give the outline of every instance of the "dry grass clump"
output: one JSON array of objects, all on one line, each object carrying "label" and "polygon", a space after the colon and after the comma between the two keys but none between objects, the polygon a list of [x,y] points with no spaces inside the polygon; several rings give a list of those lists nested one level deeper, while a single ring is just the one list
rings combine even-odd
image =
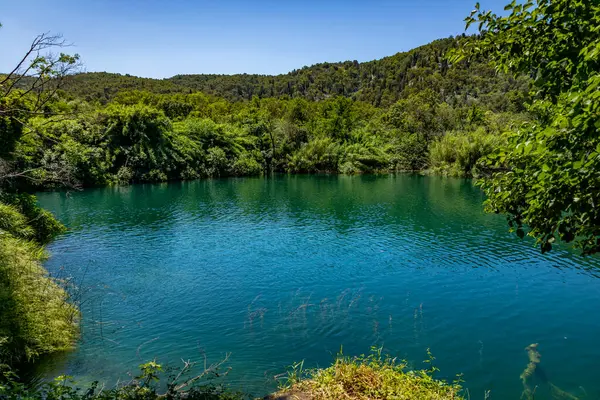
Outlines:
[{"label": "dry grass clump", "polygon": [[450,384],[442,380],[434,379],[432,375],[436,369],[413,371],[407,369],[407,364],[390,357],[382,357],[381,350],[375,350],[370,355],[351,358],[340,355],[329,368],[310,371],[303,375],[302,364],[297,364],[288,377],[288,381],[286,385],[275,399],[326,400],[385,400],[389,399],[400,400],[404,399],[417,400],[454,400],[465,399],[460,395],[461,386],[456,382]]}]

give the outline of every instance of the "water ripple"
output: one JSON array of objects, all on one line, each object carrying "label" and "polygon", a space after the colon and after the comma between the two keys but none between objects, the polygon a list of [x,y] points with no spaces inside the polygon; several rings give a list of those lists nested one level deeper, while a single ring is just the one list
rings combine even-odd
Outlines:
[{"label": "water ripple", "polygon": [[482,214],[480,190],[461,180],[400,176],[376,177],[291,177],[266,179],[210,180],[167,185],[147,185],[91,190],[73,194],[48,193],[40,195],[40,203],[53,211],[71,230],[49,247],[53,256],[46,265],[53,274],[71,274],[82,288],[83,338],[78,350],[50,364],[51,373],[65,371],[84,380],[91,375],[113,381],[149,358],[175,363],[181,358],[217,360],[230,351],[231,381],[260,395],[276,385],[266,377],[283,372],[293,361],[306,360],[306,366],[326,365],[342,346],[346,354],[361,354],[376,344],[420,367],[427,347],[432,349],[446,377],[462,371],[473,394],[492,388],[495,398],[518,398],[521,388],[518,377],[527,362],[524,346],[539,341],[546,370],[557,380],[552,383],[574,394],[583,385],[589,393],[600,393],[594,370],[600,324],[594,316],[600,305],[599,258],[582,258],[562,246],[543,257],[529,240],[521,241],[508,233],[504,218]]}]

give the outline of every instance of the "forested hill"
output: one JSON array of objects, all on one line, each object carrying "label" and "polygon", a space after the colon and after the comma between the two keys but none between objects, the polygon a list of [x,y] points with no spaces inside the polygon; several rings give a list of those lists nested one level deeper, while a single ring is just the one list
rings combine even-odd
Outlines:
[{"label": "forested hill", "polygon": [[198,91],[225,98],[230,101],[249,100],[256,95],[260,98],[288,96],[292,98],[301,97],[310,100],[321,100],[340,95],[384,107],[427,88],[433,90],[448,104],[464,103],[467,98],[475,98],[492,109],[511,109],[523,103],[520,97],[526,80],[517,80],[497,74],[486,62],[464,63],[450,67],[445,57],[449,49],[457,46],[463,37],[438,40],[410,51],[368,62],[349,61],[336,63],[322,63],[277,76],[244,74],[230,75],[179,75],[166,79],[154,79],[107,73],[83,73],[69,77],[64,88],[67,92],[90,101],[108,102],[121,90],[144,90],[156,93],[189,93]]},{"label": "forested hill", "polygon": [[[466,37],[439,40],[405,53],[366,63],[350,62],[320,64],[276,76],[246,75],[183,75],[165,79],[152,79],[105,73],[90,73],[46,78],[47,88],[54,82],[63,83],[61,91],[31,90],[37,83],[35,76],[19,78],[4,101],[17,102],[12,112],[20,119],[23,108],[29,106],[26,124],[4,124],[12,130],[8,144],[1,147],[20,171],[35,171],[30,180],[38,187],[48,187],[57,182],[85,186],[150,182],[208,177],[257,175],[275,172],[300,173],[362,173],[429,170],[456,175],[479,174],[478,160],[504,144],[504,131],[529,119],[524,106],[529,80],[499,74],[484,61],[448,63],[447,52]],[[28,103],[17,103],[26,96]]]}]

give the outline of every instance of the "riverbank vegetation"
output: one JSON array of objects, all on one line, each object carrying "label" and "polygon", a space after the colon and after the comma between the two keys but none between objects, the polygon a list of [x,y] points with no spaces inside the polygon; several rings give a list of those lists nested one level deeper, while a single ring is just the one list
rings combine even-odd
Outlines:
[{"label": "riverbank vegetation", "polygon": [[[274,400],[295,399],[304,400],[385,400],[400,399],[423,400],[462,400],[460,382],[449,383],[432,377],[437,370],[432,364],[433,356],[427,360],[429,367],[423,370],[409,370],[406,363],[398,362],[394,358],[383,356],[380,349],[374,349],[370,355],[349,358],[339,354],[329,368],[304,371],[301,363],[292,366],[280,391],[264,399]],[[108,389],[97,382],[79,387],[70,377],[61,376],[50,382],[45,382],[33,388],[10,378],[0,383],[0,397],[5,396],[9,398],[82,400],[87,399],[111,400],[116,399],[148,400],[169,399],[232,400],[253,399],[251,395],[233,391],[222,383],[222,377],[227,374],[220,373],[221,362],[206,367],[198,374],[194,374],[195,363],[186,362],[182,368],[167,369],[154,361],[140,365],[140,372],[131,381],[118,384]]]},{"label": "riverbank vegetation", "polygon": [[[452,65],[446,61],[446,53],[467,39],[460,37],[440,40],[412,51],[368,63],[321,64],[280,76],[179,76],[164,81],[100,73],[61,76],[61,85],[42,109],[30,110],[36,104],[18,88],[31,85],[31,79],[24,76],[3,101],[7,104],[19,101],[24,129],[11,154],[14,167],[20,171],[29,171],[29,183],[37,182],[36,187],[51,187],[66,181],[74,185],[89,186],[218,177],[284,173],[362,173],[433,170],[448,174],[469,176],[478,173],[477,160],[501,144],[504,130],[528,120],[525,108],[529,79],[498,74],[481,59]],[[17,110],[5,111],[6,118]]]},{"label": "riverbank vegetation", "polygon": [[460,400],[465,398],[461,395],[462,388],[458,382],[448,383],[443,380],[434,379],[433,374],[438,370],[431,364],[434,359],[429,353],[430,358],[426,362],[430,367],[425,370],[408,370],[406,364],[388,356],[383,356],[380,349],[373,349],[371,354],[354,357],[347,357],[340,354],[329,368],[311,370],[306,372],[302,371],[302,364],[296,364],[294,369],[289,372],[287,383],[278,394],[271,396],[272,400],[283,399],[316,400],[375,400],[400,399],[423,400]]},{"label": "riverbank vegetation", "polygon": [[70,302],[67,294],[63,287],[50,277],[41,264],[46,255],[41,244],[64,229],[48,212],[35,207],[34,198],[27,196],[21,196],[21,205],[13,199],[12,204],[0,204],[0,316],[0,371],[3,366],[31,360],[43,354],[70,349],[76,342],[78,331],[77,327],[78,313],[77,308]]},{"label": "riverbank vegetation", "polygon": [[[431,171],[458,176],[482,176],[489,211],[506,214],[517,236],[533,235],[545,253],[557,239],[576,244],[585,255],[600,251],[600,88],[600,5],[586,0],[540,0],[508,5],[506,17],[480,10],[478,5],[466,23],[479,23],[479,34],[439,40],[409,52],[366,63],[350,62],[318,64],[278,76],[238,75],[188,75],[158,80],[104,73],[76,74],[79,57],[70,55],[42,56],[44,50],[65,45],[58,36],[39,35],[16,68],[0,78],[0,365],[71,347],[77,333],[77,313],[63,288],[41,266],[44,244],[63,229],[51,215],[35,206],[35,199],[26,193],[45,188],[91,186],[276,173],[371,173],[397,171]],[[393,395],[401,396],[402,390],[439,390],[437,398],[457,398],[457,386],[441,384],[426,374],[403,373],[403,366],[369,357],[355,360],[343,359],[295,387],[323,398],[347,398],[348,390],[361,398],[384,398],[369,391],[387,387]]]},{"label": "riverbank vegetation", "polygon": [[[35,196],[27,193],[26,187],[33,188],[32,182],[37,185],[59,181],[60,175],[39,169],[20,168],[17,149],[27,137],[25,130],[32,118],[46,113],[48,107],[56,102],[56,94],[60,80],[70,72],[76,64],[78,57],[63,54],[44,57],[39,52],[64,45],[61,37],[42,34],[35,38],[29,50],[12,72],[0,79],[0,341],[0,371],[18,363],[26,362],[44,354],[68,349],[75,345],[78,335],[78,311],[66,292],[63,284],[49,275],[42,265],[45,256],[43,245],[66,229],[49,212],[38,207]],[[31,80],[27,88],[16,89],[23,79]]]},{"label": "riverbank vegetation", "polygon": [[247,395],[230,389],[221,383],[214,381],[220,377],[219,370],[222,362],[207,366],[198,374],[194,374],[197,364],[187,361],[181,368],[165,368],[154,360],[139,366],[139,373],[126,382],[121,382],[112,387],[107,387],[98,381],[85,385],[78,385],[70,376],[60,376],[51,381],[42,382],[36,385],[23,384],[13,372],[4,373],[4,379],[0,379],[0,398],[5,399],[59,400],[87,400],[91,399],[108,400],[120,400],[124,399],[135,400],[183,399],[196,400],[237,400],[252,399]]},{"label": "riverbank vegetation", "polygon": [[514,1],[505,7],[508,15],[502,16],[476,8],[467,19],[467,26],[473,23],[479,24],[480,35],[476,41],[468,38],[456,54],[455,61],[471,57],[488,57],[498,70],[516,74],[526,73],[533,77],[532,101],[529,109],[533,120],[507,132],[505,145],[501,146],[486,159],[491,176],[481,182],[488,198],[486,205],[488,211],[506,214],[510,225],[521,238],[526,234],[536,238],[542,252],[549,251],[557,240],[571,243],[585,255],[600,252],[600,99],[600,5],[597,1],[581,0],[539,0],[518,4]]}]

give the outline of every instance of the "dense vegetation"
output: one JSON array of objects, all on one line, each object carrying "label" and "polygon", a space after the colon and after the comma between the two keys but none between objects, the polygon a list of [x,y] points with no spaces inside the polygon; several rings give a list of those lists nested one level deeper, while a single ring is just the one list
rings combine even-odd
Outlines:
[{"label": "dense vegetation", "polygon": [[[79,74],[63,77],[61,87],[40,113],[28,115],[24,131],[10,155],[19,171],[32,171],[28,176],[42,186],[48,186],[57,180],[85,186],[173,180],[206,177],[255,175],[276,172],[305,173],[325,172],[350,174],[367,172],[434,169],[456,175],[474,174],[478,158],[494,150],[503,140],[501,135],[504,130],[527,119],[523,109],[528,81],[496,73],[482,61],[448,64],[445,57],[448,49],[454,48],[466,38],[438,40],[411,52],[368,63],[323,64],[275,77],[239,76],[180,76],[167,80],[155,80],[108,74]],[[31,84],[31,78],[25,77],[16,87]],[[270,89],[258,90],[254,85],[263,85],[270,81]],[[14,90],[11,96],[21,98],[22,91]]]},{"label": "dense vegetation", "polygon": [[396,399],[427,400],[460,400],[465,398],[460,395],[461,387],[458,381],[450,384],[442,380],[434,379],[433,374],[438,370],[431,364],[434,359],[429,353],[430,359],[425,361],[430,364],[430,369],[414,371],[407,370],[407,363],[400,362],[393,358],[382,356],[380,349],[373,349],[371,354],[357,357],[347,357],[340,354],[329,368],[306,371],[302,371],[302,363],[296,365],[288,374],[288,381],[279,395],[271,396],[275,400],[279,399],[294,398],[309,400],[368,400],[377,399],[381,400]]},{"label": "dense vegetation", "polygon": [[[35,197],[21,190],[36,171],[21,170],[15,152],[20,145],[28,119],[45,113],[49,104],[54,104],[59,82],[77,61],[77,56],[60,55],[43,57],[36,54],[40,51],[61,43],[57,36],[39,35],[24,58],[11,73],[0,79],[0,312],[0,372],[16,363],[30,360],[42,354],[68,349],[73,346],[77,338],[78,311],[69,298],[62,283],[50,277],[41,264],[44,257],[43,245],[65,229],[49,212],[38,207]],[[15,89],[23,74],[18,71],[25,71],[34,77],[30,89]],[[40,172],[48,183],[57,177]]]},{"label": "dense vegetation", "polygon": [[[40,56],[39,52],[59,44],[56,37],[40,35],[17,68],[0,79],[0,365],[70,347],[77,334],[77,314],[60,282],[49,278],[39,262],[43,259],[42,245],[63,229],[49,214],[38,208],[29,192],[44,187],[87,186],[273,173],[357,173],[431,170],[454,175],[485,175],[482,185],[488,196],[487,209],[508,215],[509,222],[521,238],[527,233],[537,239],[543,252],[550,250],[557,239],[575,243],[586,254],[600,252],[600,135],[600,5],[590,0],[539,0],[507,5],[506,17],[479,10],[479,4],[466,23],[479,23],[479,36],[442,39],[415,50],[367,63],[350,62],[321,64],[278,76],[238,75],[189,75],[157,80],[103,73],[72,74],[79,57],[61,54],[53,58]],[[368,358],[340,361],[296,387],[313,392],[315,398],[348,398],[347,389],[360,398],[373,398],[372,386],[389,387],[393,396],[401,396],[402,390],[441,390],[434,398],[457,398],[455,386],[443,385],[426,375],[408,374],[391,362]],[[156,393],[135,382],[123,392],[114,391],[106,397],[158,398]],[[66,385],[49,386],[48,391],[31,395],[50,399]],[[346,386],[345,376],[357,383],[368,377],[370,383],[360,388]],[[71,398],[83,398],[87,395],[69,391]],[[154,381],[151,370],[142,377]],[[10,394],[26,388],[10,387]]]},{"label": "dense vegetation", "polygon": [[504,9],[511,12],[503,17],[488,11],[480,11],[478,6],[467,20],[468,24],[478,22],[481,35],[477,42],[467,41],[457,59],[461,56],[489,57],[498,69],[518,74],[527,73],[533,77],[532,105],[528,108],[533,115],[532,121],[511,131],[505,144],[487,159],[492,175],[481,183],[488,197],[487,210],[508,215],[509,222],[521,238],[528,228],[528,234],[536,238],[543,252],[550,250],[557,239],[572,243],[586,254],[600,252],[600,100],[600,2],[587,0],[539,0],[518,4],[514,1]]},{"label": "dense vegetation", "polygon": [[300,99],[257,99],[241,103],[231,103],[199,93],[184,95],[160,95],[144,92],[123,92],[108,105],[97,108],[78,101],[58,101],[51,106],[56,110],[67,110],[67,114],[48,124],[48,117],[35,117],[30,119],[23,138],[17,145],[13,154],[19,169],[35,171],[35,178],[47,185],[46,177],[61,171],[69,176],[69,180],[87,186],[121,183],[193,179],[202,177],[255,175],[273,172],[310,173],[318,172],[349,173],[426,169],[430,166],[448,170],[458,174],[471,174],[479,157],[490,152],[501,140],[501,133],[508,125],[524,120],[524,116],[507,112],[495,112],[475,103],[453,108],[427,89],[400,101],[388,109],[379,109],[369,104],[340,97],[313,103]]},{"label": "dense vegetation", "polygon": [[3,364],[12,364],[32,359],[41,354],[72,348],[77,338],[77,328],[78,312],[75,306],[70,302],[65,290],[49,277],[41,262],[45,256],[41,244],[64,229],[47,211],[42,210],[35,205],[35,197],[26,195],[7,197],[5,194],[0,205],[0,372],[3,368]]},{"label": "dense vegetation", "polygon": [[[289,371],[278,393],[267,398],[274,400],[283,400],[293,398],[309,400],[334,400],[338,399],[365,400],[411,399],[416,400],[461,400],[465,398],[460,395],[462,389],[458,381],[451,383],[432,377],[438,370],[431,364],[433,357],[426,361],[430,367],[423,370],[407,370],[407,364],[382,355],[380,349],[374,349],[370,355],[351,358],[339,355],[330,367],[325,369],[306,371],[302,369],[302,363],[295,364]],[[222,363],[216,363],[206,368],[198,374],[193,374],[195,364],[186,362],[183,368],[167,370],[157,363],[153,361],[140,365],[140,373],[131,380],[110,388],[105,388],[97,382],[80,387],[68,377],[61,376],[50,382],[46,382],[36,387],[28,387],[13,379],[0,383],[0,397],[16,399],[23,398],[45,400],[49,399],[78,400],[94,399],[107,400],[120,399],[143,400],[174,399],[223,400],[235,400],[252,399],[251,395],[232,391],[219,382],[219,368]]]},{"label": "dense vegetation", "polygon": [[309,101],[317,101],[341,96],[368,103],[374,106],[386,108],[398,101],[426,89],[432,89],[444,101],[454,107],[470,99],[482,102],[496,110],[523,111],[523,90],[528,82],[523,78],[501,77],[481,59],[452,65],[447,60],[446,53],[464,41],[465,36],[438,40],[413,50],[370,62],[349,61],[336,63],[323,63],[275,76],[242,74],[238,75],[179,75],[162,80],[107,73],[89,73],[73,75],[65,79],[63,89],[77,97],[92,102],[108,103],[123,90],[139,90],[162,94],[199,92],[223,98],[232,102],[252,100],[255,96],[259,98],[303,98]]}]

